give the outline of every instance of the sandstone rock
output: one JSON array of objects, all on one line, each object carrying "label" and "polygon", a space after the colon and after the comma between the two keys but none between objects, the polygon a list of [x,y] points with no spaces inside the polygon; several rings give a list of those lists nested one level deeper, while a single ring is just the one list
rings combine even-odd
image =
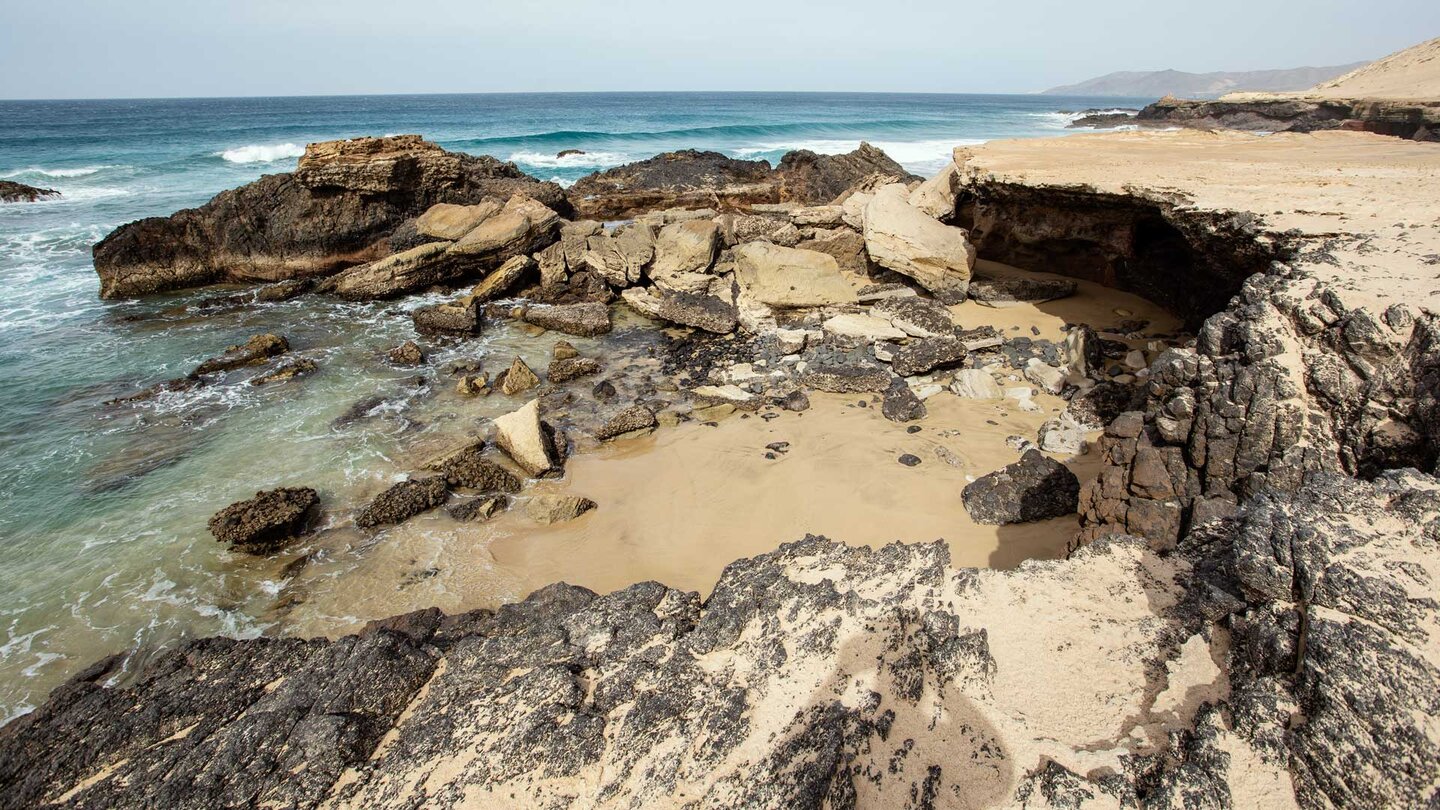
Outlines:
[{"label": "sandstone rock", "polygon": [[485,522],[509,507],[510,499],[504,495],[484,495],[449,506],[446,511],[452,518],[460,522]]},{"label": "sandstone rock", "polygon": [[964,505],[972,520],[978,523],[995,525],[1032,522],[1074,513],[1078,502],[1079,481],[1068,468],[1032,449],[1026,452],[1019,461],[980,478],[966,486],[962,492]]},{"label": "sandstone rock", "polygon": [[942,224],[909,205],[907,188],[896,184],[880,188],[865,207],[864,236],[870,258],[881,266],[910,277],[945,303],[960,303],[965,299],[975,258],[975,249],[967,242],[965,230]]},{"label": "sandstone rock", "polygon": [[799,228],[836,228],[843,225],[843,207],[839,205],[820,205],[798,208],[790,212],[790,222]]},{"label": "sandstone rock", "polygon": [[468,262],[483,263],[498,266],[509,259],[541,250],[556,240],[560,223],[559,214],[541,202],[521,194],[516,194],[510,198],[499,212],[486,219],[449,247],[448,256]]},{"label": "sandstone rock", "polygon": [[895,373],[903,377],[913,376],[926,373],[940,367],[957,364],[963,361],[968,354],[968,349],[963,341],[954,337],[937,337],[912,341],[894,353],[891,366]]},{"label": "sandstone rock", "polygon": [[756,242],[740,245],[734,249],[736,278],[746,294],[767,305],[781,307],[822,306],[856,302],[854,289],[842,274],[834,258],[826,254]]},{"label": "sandstone rock", "polygon": [[701,386],[694,389],[691,393],[696,400],[703,405],[711,405],[720,403],[749,408],[754,404],[755,396],[751,393],[733,384],[715,386]]},{"label": "sandstone rock", "polygon": [[488,302],[504,297],[515,289],[536,266],[534,260],[524,255],[518,255],[509,259],[498,268],[489,273],[484,279],[473,287],[467,298],[478,303]]},{"label": "sandstone rock", "polygon": [[500,212],[504,205],[502,201],[494,198],[485,200],[473,205],[459,205],[447,203],[438,203],[428,209],[416,219],[415,226],[418,233],[433,239],[451,242],[461,239],[487,219]]},{"label": "sandstone rock", "polygon": [[255,298],[256,302],[281,302],[291,300],[312,290],[315,286],[313,281],[309,279],[288,279],[271,284],[265,285],[256,291]]},{"label": "sandstone rock", "polygon": [[560,466],[551,441],[539,416],[539,400],[537,399],[517,410],[494,420],[496,444],[530,476],[539,477]]},{"label": "sandstone rock", "polygon": [[649,225],[642,223],[632,223],[611,234],[597,234],[588,238],[586,251],[581,258],[581,263],[592,270],[613,287],[624,288],[638,283],[642,277],[646,266],[655,258],[656,236]]},{"label": "sandstone rock", "polygon": [[424,363],[426,359],[423,350],[413,341],[407,341],[388,352],[388,357],[391,363],[398,365],[419,365]]},{"label": "sandstone rock", "polygon": [[878,366],[857,364],[822,365],[817,364],[807,367],[802,376],[802,380],[807,387],[831,393],[879,393],[888,390],[893,376],[888,370]]},{"label": "sandstone rock", "polygon": [[445,476],[438,475],[419,479],[408,479],[393,485],[378,495],[356,518],[356,525],[362,528],[371,528],[402,523],[414,516],[443,504],[449,496]]},{"label": "sandstone rock", "polygon": [[523,320],[546,329],[583,337],[592,337],[610,332],[611,324],[608,308],[602,303],[587,303],[560,305],[540,305],[527,307],[523,314]]},{"label": "sandstone rock", "polygon": [[1064,390],[1066,383],[1065,373],[1060,369],[1047,364],[1037,358],[1032,357],[1027,362],[1023,370],[1025,378],[1049,393],[1058,395]]},{"label": "sandstone rock", "polygon": [[418,308],[412,312],[412,319],[416,331],[423,335],[474,335],[481,331],[483,324],[478,305],[472,302],[466,304],[462,298],[460,301],[432,305]]},{"label": "sandstone rock", "polygon": [[564,340],[560,340],[553,345],[551,355],[553,360],[565,360],[579,358],[579,351],[568,341]]},{"label": "sandstone rock", "polygon": [[990,373],[982,369],[961,369],[956,371],[954,379],[950,386],[950,390],[955,394],[963,398],[978,399],[1000,399],[1004,397],[1002,390]]},{"label": "sandstone rock", "polygon": [[664,226],[655,240],[654,260],[648,271],[649,278],[661,288],[673,291],[696,292],[693,283],[686,280],[700,274],[702,284],[708,287],[709,279],[706,275],[715,259],[718,246],[719,230],[715,223],[709,220],[694,220]]},{"label": "sandstone rock", "polygon": [[843,337],[856,338],[868,341],[885,340],[901,340],[906,338],[906,333],[894,327],[889,319],[861,313],[847,313],[834,316],[826,320],[822,326],[825,332]]},{"label": "sandstone rock", "polygon": [[553,384],[562,384],[586,376],[597,373],[601,370],[601,365],[598,361],[591,358],[573,357],[553,359],[547,370],[547,381]]},{"label": "sandstone rock", "polygon": [[863,232],[865,225],[865,213],[874,196],[873,192],[856,192],[848,195],[842,203],[842,221],[855,230]]},{"label": "sandstone rock", "polygon": [[467,374],[460,377],[456,385],[456,393],[464,397],[484,396],[490,394],[489,379],[488,374],[473,375]]},{"label": "sandstone rock", "polygon": [[522,482],[511,473],[483,456],[485,445],[484,441],[477,441],[448,453],[427,463],[426,468],[443,475],[448,486],[465,488],[482,492],[496,492],[515,493],[521,490]]},{"label": "sandstone rock", "polygon": [[854,230],[843,228],[829,234],[801,241],[795,246],[801,249],[824,253],[833,256],[841,270],[859,275],[866,275],[871,269],[870,257],[866,251],[864,237]]},{"label": "sandstone rock", "polygon": [[448,254],[452,242],[431,242],[375,261],[345,270],[325,284],[325,289],[347,300],[370,300],[391,298],[427,288],[459,276],[464,270],[464,265],[453,260]]},{"label": "sandstone rock", "polygon": [[939,173],[924,182],[909,195],[908,202],[912,207],[937,220],[947,220],[954,216],[956,203],[960,191],[959,166],[952,160]]},{"label": "sandstone rock", "polygon": [[536,522],[545,525],[570,521],[597,507],[594,501],[580,496],[551,494],[535,496],[526,504],[526,515]]},{"label": "sandstone rock", "polygon": [[886,390],[882,404],[882,415],[888,420],[898,422],[905,422],[923,418],[926,414],[926,407],[901,377],[892,378],[889,388]]},{"label": "sandstone rock", "polygon": [[308,488],[282,488],[258,492],[253,498],[227,506],[210,518],[208,525],[210,532],[218,541],[229,544],[231,550],[254,554],[273,554],[294,538],[302,534],[321,500],[315,490]]},{"label": "sandstone rock", "polygon": [[720,223],[723,244],[729,248],[743,243],[761,241],[785,247],[795,247],[802,239],[801,231],[785,217],[729,213],[721,216]]},{"label": "sandstone rock", "polygon": [[39,188],[8,180],[0,180],[0,203],[31,202],[47,199],[52,199],[61,197],[60,192],[52,189]]},{"label": "sandstone rock", "polygon": [[526,392],[539,385],[540,380],[523,360],[517,356],[502,377],[496,377],[502,392],[507,395],[514,396]]},{"label": "sandstone rock", "polygon": [[1078,287],[1074,280],[1056,278],[994,277],[978,276],[970,279],[969,297],[979,303],[991,307],[1005,306],[1021,303],[1040,303],[1072,296]]},{"label": "sandstone rock", "polygon": [[285,381],[310,374],[318,370],[318,366],[314,361],[307,358],[302,358],[280,364],[275,370],[255,376],[250,380],[250,384],[256,386],[277,382]]},{"label": "sandstone rock", "polygon": [[647,407],[643,405],[636,405],[622,411],[609,419],[596,433],[596,438],[604,441],[637,431],[653,429],[657,423],[654,413]]},{"label": "sandstone rock", "polygon": [[327,274],[380,259],[390,252],[388,237],[437,203],[477,204],[488,198],[508,198],[519,191],[568,213],[563,191],[553,183],[542,183],[495,159],[448,152],[413,135],[310,144],[295,173],[269,175],[240,188],[223,192],[201,207],[179,212],[170,217],[145,219],[118,228],[96,246],[94,259],[103,298],[127,297],[218,282],[274,281]]},{"label": "sandstone rock", "polygon": [[272,334],[262,334],[250,338],[245,344],[228,347],[222,355],[204,361],[191,371],[188,378],[193,379],[206,375],[228,371],[243,367],[263,364],[270,358],[289,352],[288,342],[284,337]]}]

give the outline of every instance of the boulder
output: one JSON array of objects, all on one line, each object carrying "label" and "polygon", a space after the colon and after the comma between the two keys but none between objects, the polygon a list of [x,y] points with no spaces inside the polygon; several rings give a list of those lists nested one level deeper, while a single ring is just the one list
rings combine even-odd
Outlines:
[{"label": "boulder", "polygon": [[632,223],[609,234],[600,233],[587,238],[585,251],[580,258],[580,264],[590,269],[612,286],[623,289],[639,282],[647,265],[655,258],[657,248],[656,237],[650,226],[643,223]]},{"label": "boulder", "polygon": [[455,390],[457,394],[465,397],[484,396],[491,393],[488,374],[473,375],[467,374],[461,376],[457,382]]},{"label": "boulder", "polygon": [[826,333],[843,337],[855,338],[867,341],[890,340],[902,340],[907,337],[906,333],[894,327],[888,319],[862,313],[845,313],[828,318],[821,326]]},{"label": "boulder", "polygon": [[34,202],[46,199],[52,199],[61,197],[60,191],[36,187],[8,180],[0,180],[0,203]]},{"label": "boulder", "polygon": [[247,185],[221,193],[202,206],[121,226],[94,247],[94,264],[101,281],[101,297],[119,298],[221,282],[267,282],[328,274],[379,259],[390,253],[390,236],[438,203],[478,204],[489,198],[507,199],[518,192],[568,214],[563,189],[552,183],[543,183],[494,158],[448,152],[413,135],[310,144],[296,172],[268,175]]},{"label": "boulder", "polygon": [[880,149],[863,141],[858,148],[849,153],[837,155],[823,155],[807,150],[795,150],[783,155],[775,172],[780,176],[780,199],[815,205],[831,202],[868,177],[882,175],[898,183],[920,182],[922,178],[909,173]]},{"label": "boulder", "polygon": [[620,412],[608,420],[595,434],[597,439],[604,441],[638,431],[653,429],[657,424],[656,417],[651,409],[643,405],[635,405]]},{"label": "boulder", "polygon": [[509,259],[541,250],[556,240],[561,221],[560,217],[555,211],[538,201],[522,194],[516,194],[509,199],[501,210],[485,220],[449,247],[448,254],[457,260],[491,266],[499,266]]},{"label": "boulder", "polygon": [[598,507],[594,501],[580,496],[552,494],[535,496],[526,505],[526,515],[536,522],[545,525],[570,521]]},{"label": "boulder", "polygon": [[511,258],[489,274],[471,290],[468,298],[478,303],[488,302],[504,297],[515,289],[536,266],[535,261],[526,255],[518,255]]},{"label": "boulder", "polygon": [[424,352],[414,341],[406,341],[388,352],[389,361],[396,365],[419,365],[424,363],[426,359]]},{"label": "boulder", "polygon": [[738,245],[734,250],[736,278],[745,292],[759,302],[775,307],[803,307],[848,304],[857,301],[854,288],[840,270],[834,257],[813,251],[787,248],[761,242]]},{"label": "boulder", "polygon": [[896,374],[905,377],[926,373],[936,368],[957,364],[963,361],[969,353],[963,340],[953,337],[937,337],[916,340],[912,341],[895,352],[890,364]]},{"label": "boulder", "polygon": [[205,360],[190,372],[188,376],[192,380],[206,375],[228,371],[243,367],[263,364],[270,358],[287,353],[289,349],[288,341],[284,337],[272,334],[263,334],[252,337],[244,344],[228,347],[222,355]]},{"label": "boulder", "polygon": [[1071,418],[1062,413],[1059,418],[1048,420],[1042,424],[1038,432],[1038,447],[1044,452],[1073,455],[1083,454],[1087,447],[1084,429]]},{"label": "boulder", "polygon": [[965,298],[975,260],[975,251],[968,241],[965,230],[942,224],[909,204],[908,191],[903,185],[894,184],[881,187],[865,207],[864,236],[869,255],[877,264],[911,278],[942,301],[950,304],[961,303]]},{"label": "boulder", "polygon": [[417,479],[411,478],[393,485],[382,492],[356,516],[356,525],[362,528],[373,528],[378,526],[399,524],[423,512],[443,504],[449,497],[445,476],[438,475]]},{"label": "boulder", "polygon": [[487,219],[500,212],[504,205],[501,200],[490,198],[473,205],[460,205],[448,203],[438,203],[428,209],[415,220],[415,227],[418,234],[434,239],[454,242],[460,239],[472,231]]},{"label": "boulder", "polygon": [[976,276],[970,282],[969,297],[981,304],[994,307],[1008,306],[1020,303],[1040,303],[1072,296],[1077,288],[1077,283],[1073,279],[1039,277],[1031,278],[1009,276],[1005,277]]},{"label": "boulder", "polygon": [[510,502],[508,496],[495,494],[473,498],[453,505],[447,508],[447,513],[454,519],[460,522],[485,522],[508,508]]},{"label": "boulder", "polygon": [[843,225],[843,206],[833,204],[804,207],[792,210],[789,215],[791,223],[800,228],[819,228],[828,229],[837,228]]},{"label": "boulder", "polygon": [[495,419],[493,423],[495,430],[495,444],[529,475],[537,478],[558,467],[559,463],[550,437],[539,416],[539,400],[537,399],[515,411]]},{"label": "boulder", "polygon": [[464,271],[464,265],[448,255],[452,242],[430,242],[372,262],[347,269],[325,283],[321,288],[347,300],[372,300],[392,298],[425,289],[460,276]]},{"label": "boulder", "polygon": [[255,301],[268,303],[288,301],[298,297],[312,290],[315,286],[312,279],[288,279],[272,284],[266,285],[258,289],[255,294]]},{"label": "boulder", "polygon": [[1024,453],[1020,460],[969,483],[961,493],[966,511],[976,523],[998,525],[1032,522],[1072,514],[1076,511],[1079,497],[1079,482],[1075,474],[1062,464],[1047,457],[1037,450],[1031,449]]},{"label": "boulder", "polygon": [[443,303],[418,308],[411,313],[414,326],[417,332],[423,335],[474,335],[480,332],[483,324],[478,305],[472,302],[466,303],[462,298],[460,301]]},{"label": "boulder", "polygon": [[882,404],[882,414],[886,419],[896,422],[904,422],[923,418],[926,414],[926,407],[901,377],[892,378],[889,388],[886,390]]},{"label": "boulder", "polygon": [[591,337],[610,332],[612,327],[608,308],[605,304],[594,302],[562,305],[538,305],[525,308],[522,317],[524,321],[543,328],[576,336]]},{"label": "boulder", "polygon": [[864,237],[856,231],[846,228],[839,228],[827,233],[816,233],[814,237],[800,242],[796,247],[831,255],[843,271],[864,276],[871,270],[871,262],[866,249]]},{"label": "boulder", "polygon": [[1049,393],[1058,395],[1063,391],[1066,385],[1066,376],[1063,370],[1055,366],[1050,365],[1037,358],[1032,357],[1027,361],[1023,371],[1025,378]]},{"label": "boulder", "polygon": [[768,162],[739,160],[716,152],[684,150],[661,154],[646,160],[613,168],[581,178],[569,189],[568,197],[577,215],[598,220],[632,219],[645,212],[671,208],[698,208],[717,205],[741,206],[753,203],[777,202],[779,191]]},{"label": "boulder", "polygon": [[954,379],[950,386],[950,390],[959,397],[971,399],[1002,399],[1004,394],[992,375],[983,369],[961,369],[956,371]]},{"label": "boulder", "polygon": [[1133,387],[1110,381],[1102,381],[1087,389],[1078,392],[1069,400],[1064,414],[1087,431],[1102,429],[1122,413],[1142,408],[1144,401],[1144,392]]},{"label": "boulder", "polygon": [[562,360],[571,359],[579,357],[579,352],[569,341],[563,340],[558,340],[552,347],[551,355],[553,360]]},{"label": "boulder", "polygon": [[497,376],[497,381],[503,394],[513,396],[526,392],[539,385],[540,381],[538,377],[522,359],[518,356],[513,359],[511,366],[501,375]]},{"label": "boulder", "polygon": [[801,241],[802,235],[799,229],[791,223],[787,217],[760,214],[726,213],[718,219],[724,245],[730,247],[747,242],[762,241],[786,247],[794,247]]},{"label": "boulder", "polygon": [[692,278],[698,276],[701,284],[707,286],[710,280],[708,273],[715,259],[719,241],[719,229],[713,220],[694,220],[667,225],[662,228],[654,243],[654,259],[647,274],[658,287],[672,291],[696,292]]},{"label": "boulder", "polygon": [[872,315],[887,319],[896,328],[908,336],[921,338],[954,337],[955,325],[952,315],[946,306],[934,300],[910,296],[881,299],[870,306]]},{"label": "boulder", "polygon": [[250,384],[256,386],[285,381],[313,373],[318,369],[318,363],[305,357],[281,364],[273,370],[256,376],[250,380]]},{"label": "boulder", "polygon": [[321,500],[315,490],[310,488],[282,488],[258,492],[253,498],[229,505],[210,518],[208,525],[210,532],[218,541],[229,544],[231,550],[253,554],[271,554],[282,549],[287,542],[303,533]]},{"label": "boulder", "polygon": [[917,210],[937,220],[947,220],[954,216],[961,184],[959,166],[952,160],[935,176],[925,181],[908,196],[908,203]]},{"label": "boulder", "polygon": [[601,364],[593,358],[573,357],[566,357],[553,360],[549,365],[547,372],[547,381],[553,384],[562,384],[586,376],[597,373],[601,370]]},{"label": "boulder", "polygon": [[426,464],[427,469],[442,474],[448,486],[464,488],[484,492],[496,492],[515,493],[521,490],[522,482],[513,474],[483,456],[485,445],[484,441],[476,441],[446,454]]}]

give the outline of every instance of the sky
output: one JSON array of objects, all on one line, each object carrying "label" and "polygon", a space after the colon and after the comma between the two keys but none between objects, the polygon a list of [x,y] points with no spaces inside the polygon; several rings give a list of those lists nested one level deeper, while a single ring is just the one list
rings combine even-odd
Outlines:
[{"label": "sky", "polygon": [[728,0],[719,4],[681,0],[201,0],[0,0],[0,98],[120,98],[531,91],[786,90],[953,92],[1031,92],[1119,70],[1248,70],[1339,64],[1375,58],[1440,34],[1440,0],[1209,0],[1203,4],[1165,0],[830,0]]}]

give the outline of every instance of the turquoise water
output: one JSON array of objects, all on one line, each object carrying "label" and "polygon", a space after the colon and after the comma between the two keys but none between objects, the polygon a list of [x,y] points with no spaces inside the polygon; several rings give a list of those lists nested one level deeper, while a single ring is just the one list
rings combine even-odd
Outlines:
[{"label": "turquoise water", "polygon": [[[412,336],[407,311],[420,302],[349,304],[313,299],[237,309],[204,307],[214,289],[128,302],[101,302],[89,247],[120,223],[198,205],[223,189],[293,167],[306,142],[364,135],[418,132],[448,148],[512,160],[534,176],[568,183],[590,172],[679,148],[709,149],[774,162],[792,148],[841,153],[868,139],[920,175],[938,170],[955,145],[995,138],[1060,135],[1071,117],[1057,111],[1116,106],[1116,100],[1027,96],[820,94],[529,94],[515,95],[124,101],[0,102],[0,177],[61,190],[61,200],[0,206],[0,594],[0,721],[28,710],[51,688],[89,661],[131,645],[210,633],[253,634],[281,628],[272,609],[286,577],[281,563],[235,559],[209,538],[204,523],[214,510],[255,490],[285,484],[315,485],[329,501],[349,503],[402,474],[415,445],[483,419],[492,407],[407,389],[406,374],[379,361],[381,351]],[[164,396],[135,408],[102,408],[102,401],[181,374],[205,357],[266,330],[287,334],[298,353],[320,361],[321,372],[305,382],[255,388],[238,379],[196,392]],[[472,344],[451,347],[438,358],[518,354],[543,364],[543,345],[500,327]],[[332,422],[356,401],[378,395],[386,401],[371,417],[340,428]],[[343,577],[345,559],[364,548],[334,543],[314,551]],[[585,155],[555,158],[563,149],[582,149]]]}]

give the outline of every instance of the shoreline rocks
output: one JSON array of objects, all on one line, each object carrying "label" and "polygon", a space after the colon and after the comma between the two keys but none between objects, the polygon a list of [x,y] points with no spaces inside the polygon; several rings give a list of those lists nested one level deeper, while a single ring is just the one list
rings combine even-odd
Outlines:
[{"label": "shoreline rocks", "polygon": [[217,541],[228,544],[231,550],[250,554],[263,555],[272,554],[280,550],[290,541],[304,533],[320,503],[320,499],[314,488],[282,488],[257,492],[253,498],[226,506],[209,519],[208,528]]},{"label": "shoreline rocks", "polygon": [[1020,460],[997,471],[981,477],[967,485],[962,492],[964,507],[976,523],[996,525],[1032,522],[1076,513],[1080,487],[1079,479],[1064,465],[1045,456],[1038,450],[1030,449],[1023,454]]},{"label": "shoreline rocks", "polygon": [[49,199],[56,199],[62,196],[60,192],[56,190],[31,186],[13,181],[5,180],[0,180],[0,203],[10,203],[33,202]]}]

